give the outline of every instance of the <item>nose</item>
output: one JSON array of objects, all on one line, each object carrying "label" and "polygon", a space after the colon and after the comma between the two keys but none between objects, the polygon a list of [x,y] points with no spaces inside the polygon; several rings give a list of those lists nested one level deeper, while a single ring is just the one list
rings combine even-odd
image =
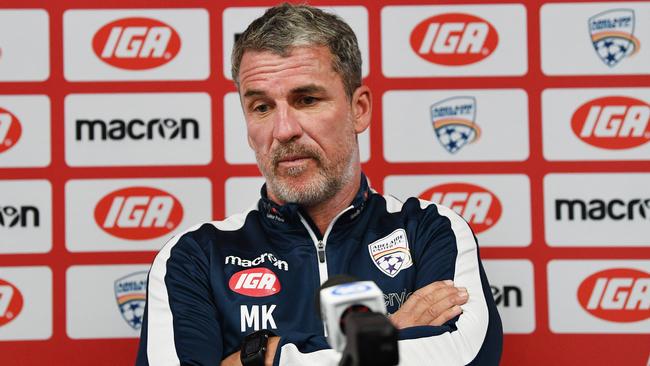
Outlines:
[{"label": "nose", "polygon": [[303,133],[302,127],[294,111],[286,104],[281,104],[277,106],[273,128],[273,138],[283,143],[288,142],[299,137]]}]

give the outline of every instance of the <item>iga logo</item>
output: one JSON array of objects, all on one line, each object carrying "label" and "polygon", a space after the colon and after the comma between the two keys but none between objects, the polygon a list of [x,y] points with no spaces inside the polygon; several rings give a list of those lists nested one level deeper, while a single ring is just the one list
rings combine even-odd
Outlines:
[{"label": "iga logo", "polygon": [[181,44],[180,38],[177,32],[167,24],[154,19],[138,17],[118,19],[101,27],[94,36],[92,42],[94,52],[100,59],[110,65],[127,70],[142,70],[155,68],[170,62],[179,52]]},{"label": "iga logo", "polygon": [[22,132],[22,127],[19,121],[12,113],[5,109],[0,108],[0,153],[4,152],[12,147],[17,143],[21,136]]},{"label": "iga logo", "polygon": [[12,284],[0,278],[0,327],[8,323],[17,317],[20,313],[23,307],[23,297],[19,290]]},{"label": "iga logo", "polygon": [[640,321],[650,318],[650,274],[639,270],[624,268],[616,268],[598,272],[586,278],[579,286],[577,296],[582,307],[592,315],[604,320],[619,322],[633,322]]},{"label": "iga logo", "polygon": [[281,290],[280,282],[274,272],[266,268],[259,267],[240,271],[234,274],[229,281],[229,286],[231,290],[242,295],[254,297],[264,297],[276,294]]},{"label": "iga logo", "polygon": [[466,183],[449,183],[432,187],[419,195],[419,198],[437,203],[450,208],[463,217],[470,225],[477,235],[489,229],[497,223],[501,216],[502,210],[502,206],[497,196],[488,190],[479,186]]},{"label": "iga logo", "polygon": [[142,240],[156,238],[171,232],[180,224],[183,216],[183,209],[179,200],[172,195],[162,190],[148,187],[129,187],[109,193],[98,202],[94,212],[95,222],[108,234],[127,240]]},{"label": "iga logo", "polygon": [[495,28],[490,23],[483,19],[473,15],[458,13],[447,13],[431,17],[419,23],[411,32],[410,41],[411,46],[418,56],[432,63],[449,66],[461,66],[476,63],[488,57],[496,49],[499,37]]},{"label": "iga logo", "polygon": [[571,120],[571,127],[575,134],[583,141],[593,146],[606,149],[617,150],[633,148],[646,143],[650,140],[650,104],[634,98],[621,96],[609,96],[595,99],[588,102],[579,107],[574,113]]}]

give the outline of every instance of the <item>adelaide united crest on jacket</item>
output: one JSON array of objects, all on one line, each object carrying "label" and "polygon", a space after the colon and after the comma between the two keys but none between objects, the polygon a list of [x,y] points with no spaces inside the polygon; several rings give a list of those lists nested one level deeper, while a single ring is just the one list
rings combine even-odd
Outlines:
[{"label": "adelaide united crest on jacket", "polygon": [[387,236],[376,241],[368,245],[369,252],[372,259],[377,268],[385,274],[391,277],[395,277],[399,272],[412,266],[413,263],[409,247],[406,233],[404,229],[397,229]]}]

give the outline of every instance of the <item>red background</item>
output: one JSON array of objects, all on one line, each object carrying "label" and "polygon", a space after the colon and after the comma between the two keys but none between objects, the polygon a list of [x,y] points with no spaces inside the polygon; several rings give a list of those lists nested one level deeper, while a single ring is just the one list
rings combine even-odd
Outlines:
[{"label": "red background", "polygon": [[[3,0],[2,8],[45,8],[50,15],[50,78],[43,82],[0,83],[2,94],[47,94],[51,100],[52,132],[51,165],[44,168],[9,168],[0,170],[1,179],[49,179],[53,188],[53,249],[47,254],[0,255],[0,266],[48,265],[53,271],[53,336],[46,341],[0,342],[0,364],[7,365],[133,365],[138,339],[72,340],[66,335],[65,272],[69,266],[81,264],[138,264],[151,262],[156,252],[102,253],[71,253],[66,250],[64,232],[64,185],[70,179],[164,177],[207,177],[212,181],[214,218],[222,218],[224,214],[224,182],[230,176],[259,176],[256,165],[230,165],[225,161],[223,143],[223,96],[236,88],[223,75],[221,39],[223,10],[227,7],[268,6],[276,3],[271,1],[174,1],[110,0],[93,2],[76,0],[42,2],[33,0]],[[650,77],[646,75],[606,76],[571,76],[549,77],[542,74],[540,64],[540,8],[542,4],[555,1],[528,0],[522,2],[527,9],[528,71],[524,76],[505,77],[385,78],[381,72],[381,41],[380,10],[387,5],[406,5],[459,4],[454,1],[409,1],[369,0],[352,2],[340,1],[312,1],[311,5],[364,5],[369,13],[370,73],[365,82],[372,88],[375,107],[371,137],[371,160],[363,166],[375,188],[382,192],[384,176],[398,174],[525,174],[531,178],[532,245],[522,248],[482,248],[482,257],[492,259],[530,259],[534,265],[536,328],[531,335],[505,335],[502,365],[647,365],[650,349],[650,335],[616,334],[591,335],[581,334],[552,334],[549,328],[547,304],[547,264],[552,259],[650,259],[650,248],[555,248],[546,246],[543,227],[543,176],[549,173],[578,172],[650,172],[650,161],[626,161],[550,162],[543,159],[542,150],[541,91],[546,88],[579,87],[650,87]],[[209,92],[213,102],[213,160],[208,166],[193,166],[72,168],[66,165],[64,155],[64,97],[69,93],[126,92]],[[530,155],[526,162],[480,163],[389,163],[382,157],[381,102],[381,95],[389,89],[474,89],[525,88],[529,98]],[[200,81],[105,82],[92,83],[68,82],[63,78],[63,12],[68,9],[151,8],[206,8],[210,14],[210,78]],[[481,4],[485,1],[466,0],[461,4]],[[493,0],[493,4],[514,2]]]}]

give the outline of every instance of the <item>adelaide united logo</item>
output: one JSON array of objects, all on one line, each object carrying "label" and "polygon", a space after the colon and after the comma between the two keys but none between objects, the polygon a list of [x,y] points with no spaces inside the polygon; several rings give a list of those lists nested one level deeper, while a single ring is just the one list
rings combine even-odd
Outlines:
[{"label": "adelaide united logo", "polygon": [[385,274],[391,277],[395,277],[399,272],[412,266],[413,263],[409,247],[406,233],[404,229],[397,229],[387,236],[376,241],[368,245],[369,252],[372,259],[377,268]]},{"label": "adelaide united logo", "polygon": [[638,52],[640,47],[640,43],[638,39],[634,37],[635,19],[634,11],[629,9],[617,9],[603,12],[595,15],[589,18],[589,32],[593,46],[598,56],[607,66],[612,67],[616,66],[621,60]]}]

